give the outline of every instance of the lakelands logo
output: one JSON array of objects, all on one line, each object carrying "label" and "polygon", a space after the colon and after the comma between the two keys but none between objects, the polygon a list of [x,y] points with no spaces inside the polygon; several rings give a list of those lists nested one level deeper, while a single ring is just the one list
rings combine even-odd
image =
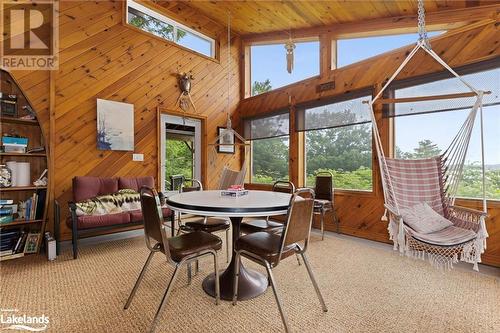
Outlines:
[{"label": "lakelands logo", "polygon": [[15,309],[0,309],[0,320],[1,330],[15,330],[35,332],[39,332],[46,331],[48,327],[49,321],[49,317],[42,314],[41,316],[31,316],[24,314],[19,314],[19,310]]},{"label": "lakelands logo", "polygon": [[3,68],[13,70],[58,70],[58,1],[48,0],[24,0],[16,1],[2,0],[0,8],[1,14],[2,44],[0,52],[1,59],[0,66]]}]

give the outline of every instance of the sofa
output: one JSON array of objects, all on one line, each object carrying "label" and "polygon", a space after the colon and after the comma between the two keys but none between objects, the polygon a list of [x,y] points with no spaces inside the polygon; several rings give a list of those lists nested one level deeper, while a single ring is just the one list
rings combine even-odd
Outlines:
[{"label": "sofa", "polygon": [[[72,232],[73,254],[75,260],[78,255],[78,239],[91,234],[96,234],[97,231],[113,229],[136,225],[142,225],[143,219],[141,210],[125,211],[111,214],[101,215],[77,215],[77,203],[99,196],[115,193],[123,189],[130,189],[139,192],[142,186],[154,187],[154,178],[149,176],[129,178],[123,177],[108,178],[104,177],[77,176],[73,178],[72,185],[73,201],[68,203],[70,212],[70,216],[66,220],[67,225],[71,228]],[[163,218],[171,221],[173,215],[171,210],[167,208],[163,208]]]}]

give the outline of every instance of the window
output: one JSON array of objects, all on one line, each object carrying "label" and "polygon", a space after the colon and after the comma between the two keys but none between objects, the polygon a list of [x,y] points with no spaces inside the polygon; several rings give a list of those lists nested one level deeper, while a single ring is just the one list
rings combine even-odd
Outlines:
[{"label": "window", "polygon": [[245,138],[251,141],[251,183],[271,184],[278,180],[288,180],[289,174],[288,170],[289,152],[289,116],[288,109],[270,116],[244,120],[245,132]]},{"label": "window", "polygon": [[[405,34],[369,37],[349,39],[342,39],[337,41],[337,68],[343,67],[383,53],[408,45],[415,44],[418,39],[418,34]],[[429,32],[428,34],[430,37],[438,35],[444,32]]]},{"label": "window", "polygon": [[[415,158],[423,158],[442,153],[449,145],[468,115],[475,98],[461,98],[452,100],[444,100],[395,104],[389,111],[389,116],[395,116],[395,151],[397,157],[410,159]],[[478,71],[464,76],[465,80],[469,82],[476,88],[493,91],[491,95],[485,95],[483,101],[485,162],[486,166],[486,192],[489,199],[500,199],[500,141],[498,135],[500,128],[500,68],[497,61],[496,68]],[[478,113],[465,162],[464,174],[457,194],[462,197],[477,198],[482,197],[481,156],[480,135],[480,121]],[[394,88],[394,96],[401,97],[445,94],[469,91],[457,78],[442,78],[438,80],[434,78],[427,78],[428,82],[409,86],[405,84],[400,88]],[[471,70],[469,66],[467,73]]]},{"label": "window", "polygon": [[127,23],[149,33],[187,48],[209,57],[215,58],[215,40],[191,29],[159,13],[132,0],[127,0]]},{"label": "window", "polygon": [[361,102],[371,100],[371,92],[367,90],[332,100],[320,105],[306,105],[299,108],[299,113],[297,127],[299,131],[305,131],[305,166],[306,186],[314,187],[315,183],[315,175],[321,171],[329,171],[333,174],[335,188],[354,190],[372,190],[372,139],[371,120],[368,105]]},{"label": "window", "polygon": [[307,78],[319,75],[319,41],[298,42],[294,51],[294,67],[291,74],[287,72],[286,53],[284,44],[277,44],[257,45],[251,46],[251,81],[252,87],[251,92],[252,96],[278,88]]}]

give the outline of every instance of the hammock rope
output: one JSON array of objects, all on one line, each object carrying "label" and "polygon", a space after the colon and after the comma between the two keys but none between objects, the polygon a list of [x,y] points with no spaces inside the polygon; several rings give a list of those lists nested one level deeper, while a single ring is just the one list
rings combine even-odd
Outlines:
[{"label": "hammock rope", "polygon": [[[227,57],[228,61],[227,70],[227,94],[226,117],[226,126],[211,144],[208,145],[212,147],[210,153],[209,162],[214,168],[217,157],[217,146],[233,146],[236,150],[236,147],[244,146],[244,157],[243,166],[241,170],[237,172],[238,176],[234,179],[235,183],[229,185],[243,184],[246,173],[246,166],[247,152],[250,145],[242,135],[232,128],[232,123],[230,113],[230,99],[231,77],[230,71],[231,69],[231,14],[228,10],[227,39]],[[227,184],[227,179],[232,179],[234,178],[232,173],[237,171],[230,170],[226,164],[223,170],[219,184],[219,189],[227,189],[226,182]],[[242,143],[227,143],[222,140],[227,135],[233,135],[235,139]],[[220,188],[220,187],[225,186],[225,188]]]}]

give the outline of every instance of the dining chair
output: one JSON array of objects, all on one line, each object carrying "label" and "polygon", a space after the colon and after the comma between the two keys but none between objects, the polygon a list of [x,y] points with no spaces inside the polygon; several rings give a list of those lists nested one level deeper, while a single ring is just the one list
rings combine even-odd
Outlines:
[{"label": "dining chair", "polygon": [[[272,221],[269,216],[264,219],[256,219],[242,222],[240,229],[242,233],[247,234],[255,232],[267,231],[274,232],[280,232],[283,227],[283,223]],[[273,184],[272,191],[275,192],[289,193],[292,194],[295,192],[295,186],[292,182],[288,181],[278,180]]]},{"label": "dining chair", "polygon": [[178,191],[184,182],[186,177],[185,176],[181,174],[176,174],[178,175],[172,175],[168,178],[170,178],[170,191]]},{"label": "dining chair", "polygon": [[[330,211],[333,211],[334,207],[333,202],[334,198],[333,185],[333,176],[331,172],[327,171],[318,172],[315,178],[315,194],[316,196],[314,202],[314,215],[320,215],[320,223],[322,238],[323,241],[325,232],[324,227],[324,222],[325,214]],[[338,231],[338,222],[337,224],[337,233]],[[336,220],[335,217],[334,215],[334,220]]]},{"label": "dining chair", "polygon": [[154,332],[160,315],[167,303],[168,299],[181,267],[185,264],[204,256],[209,255],[213,255],[214,261],[216,299],[215,303],[218,304],[220,299],[219,280],[217,253],[222,247],[222,240],[217,236],[201,231],[193,232],[174,237],[168,238],[166,231],[166,227],[162,222],[163,220],[161,207],[156,190],[148,187],[142,187],[140,191],[141,206],[143,215],[145,239],[146,245],[150,252],[144,265],[125,304],[124,309],[128,309],[133,299],[149,265],[155,253],[163,253],[168,264],[174,266],[174,271],[154,317],[148,332]]},{"label": "dining chair", "polygon": [[290,331],[286,316],[285,315],[272,270],[277,267],[280,261],[294,254],[300,254],[304,262],[306,268],[324,312],[328,311],[322,295],[312,271],[306,255],[312,223],[314,204],[314,191],[310,189],[306,188],[297,190],[292,196],[289,206],[286,220],[283,232],[279,234],[267,232],[259,232],[253,233],[240,237],[235,244],[235,266],[233,292],[233,305],[237,304],[239,271],[241,257],[251,260],[265,267],[286,332]]},{"label": "dining chair", "polygon": [[[230,222],[225,218],[194,216],[190,216],[189,221],[182,223],[182,213],[179,216],[179,225],[178,234],[182,232],[204,231],[210,233],[221,231],[225,231],[226,251],[226,262],[229,262],[230,255],[229,242],[229,238]],[[179,188],[179,192],[203,191],[203,187],[200,181],[196,179],[184,179]]]}]

